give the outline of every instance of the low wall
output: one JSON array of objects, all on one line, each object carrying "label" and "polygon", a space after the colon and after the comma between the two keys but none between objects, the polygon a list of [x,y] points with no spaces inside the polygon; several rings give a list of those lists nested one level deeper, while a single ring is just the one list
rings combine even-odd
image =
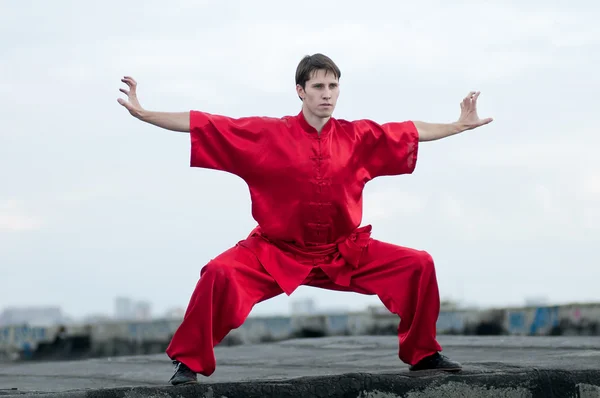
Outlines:
[{"label": "low wall", "polygon": [[[164,352],[181,319],[157,319],[152,321],[106,322],[83,325],[69,325],[46,327],[31,325],[14,325],[0,328],[0,359],[19,360],[30,360],[150,354]],[[600,335],[600,302],[557,306],[506,308],[486,310],[449,310],[441,312],[437,324],[438,334],[486,335]],[[399,318],[384,308],[374,308],[369,311],[356,313],[322,314],[287,317],[251,317],[239,328],[231,332],[221,344],[230,345],[276,341],[299,337],[313,337],[343,335],[379,335],[396,334]]]}]

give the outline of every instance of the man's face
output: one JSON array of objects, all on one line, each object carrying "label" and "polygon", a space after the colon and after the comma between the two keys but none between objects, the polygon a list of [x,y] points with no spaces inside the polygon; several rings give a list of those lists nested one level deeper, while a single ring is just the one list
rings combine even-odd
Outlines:
[{"label": "man's face", "polygon": [[339,94],[339,82],[333,73],[322,70],[317,70],[306,83],[304,90],[299,84],[297,87],[297,93],[303,100],[303,107],[308,111],[318,117],[327,118],[331,116],[335,108]]}]

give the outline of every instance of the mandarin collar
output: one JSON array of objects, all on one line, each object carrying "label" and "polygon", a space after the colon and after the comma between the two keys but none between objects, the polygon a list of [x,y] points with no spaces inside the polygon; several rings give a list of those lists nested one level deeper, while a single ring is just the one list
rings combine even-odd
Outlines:
[{"label": "mandarin collar", "polygon": [[[318,133],[316,129],[308,123],[304,116],[302,109],[297,116],[297,119],[302,128],[308,133],[318,135]],[[329,119],[323,127],[320,135],[321,137],[327,134],[331,131],[333,124],[333,117],[330,117]]]}]

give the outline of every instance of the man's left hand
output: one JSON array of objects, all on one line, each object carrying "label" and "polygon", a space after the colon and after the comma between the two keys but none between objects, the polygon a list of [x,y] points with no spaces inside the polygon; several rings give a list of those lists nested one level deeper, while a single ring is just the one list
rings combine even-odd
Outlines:
[{"label": "man's left hand", "polygon": [[464,130],[469,130],[488,124],[494,120],[491,118],[480,119],[477,113],[477,100],[481,92],[472,91],[464,98],[460,105],[461,109],[461,113],[457,123]]}]

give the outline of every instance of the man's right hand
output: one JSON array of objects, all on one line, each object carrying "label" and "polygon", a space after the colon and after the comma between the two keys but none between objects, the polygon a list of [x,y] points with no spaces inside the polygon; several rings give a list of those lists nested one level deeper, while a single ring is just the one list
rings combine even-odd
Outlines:
[{"label": "man's right hand", "polygon": [[132,77],[126,76],[120,80],[127,85],[129,89],[121,88],[118,90],[127,95],[127,100],[120,98],[118,99],[118,103],[125,107],[130,113],[132,115],[137,118],[140,118],[143,110],[137,98],[137,93],[136,91],[137,83]]},{"label": "man's right hand", "polygon": [[190,112],[162,112],[150,111],[143,109],[138,100],[136,91],[137,83],[132,77],[126,76],[121,81],[127,85],[129,89],[121,88],[118,90],[127,95],[127,99],[119,98],[117,102],[127,109],[132,115],[140,120],[168,130],[183,132],[190,132]]}]

